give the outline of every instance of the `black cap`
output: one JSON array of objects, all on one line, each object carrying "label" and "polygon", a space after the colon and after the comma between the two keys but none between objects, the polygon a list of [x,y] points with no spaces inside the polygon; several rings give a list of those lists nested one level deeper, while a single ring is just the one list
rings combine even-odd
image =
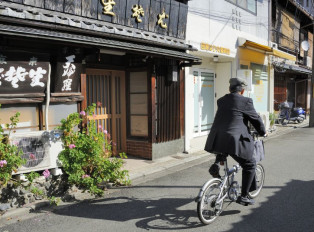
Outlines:
[{"label": "black cap", "polygon": [[231,87],[235,87],[239,86],[243,87],[247,86],[247,83],[244,79],[240,78],[235,77],[237,78],[232,78],[229,80],[230,86]]}]

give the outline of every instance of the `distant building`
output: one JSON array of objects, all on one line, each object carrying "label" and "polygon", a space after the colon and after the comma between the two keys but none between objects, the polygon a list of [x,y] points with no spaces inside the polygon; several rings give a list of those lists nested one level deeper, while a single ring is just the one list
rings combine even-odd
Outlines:
[{"label": "distant building", "polygon": [[208,0],[197,0],[189,2],[189,6],[187,26],[187,42],[199,50],[189,53],[202,59],[202,65],[185,68],[186,120],[185,131],[186,129],[185,146],[186,151],[191,152],[203,149],[208,134],[212,125],[215,113],[217,109],[216,104],[217,99],[228,93],[229,79],[236,76],[246,78],[251,83],[249,91],[246,94],[252,98],[256,109],[261,115],[267,127],[269,120],[269,111],[272,111],[269,102],[272,98],[273,92],[273,77],[269,75],[270,63],[269,54],[273,51],[269,44],[270,37],[268,16],[270,9],[269,1],[260,1],[250,0],[246,1],[234,0],[224,0],[220,1]]},{"label": "distant building", "polygon": [[294,1],[272,1],[272,9],[271,22],[272,26],[271,30],[272,36],[270,45],[282,54],[272,58],[272,61],[274,77],[274,109],[278,111],[278,105],[286,100],[292,103],[294,107],[301,107],[308,110],[310,107],[310,81],[312,73],[313,31],[313,1]]}]

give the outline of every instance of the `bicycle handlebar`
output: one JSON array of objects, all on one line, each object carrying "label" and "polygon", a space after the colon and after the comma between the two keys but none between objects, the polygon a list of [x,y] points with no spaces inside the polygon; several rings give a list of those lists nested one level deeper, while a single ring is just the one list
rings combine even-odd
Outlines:
[{"label": "bicycle handlebar", "polygon": [[[258,138],[260,136],[258,132],[254,130],[251,130],[250,133],[252,136]],[[262,136],[265,138],[269,135],[266,133],[266,134]]]}]

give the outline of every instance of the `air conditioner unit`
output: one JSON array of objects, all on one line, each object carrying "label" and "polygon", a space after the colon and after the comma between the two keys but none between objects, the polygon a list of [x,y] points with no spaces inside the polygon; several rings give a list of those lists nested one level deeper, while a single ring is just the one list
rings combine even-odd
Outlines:
[{"label": "air conditioner unit", "polygon": [[38,131],[23,133],[15,133],[10,136],[10,140],[11,144],[16,145],[23,153],[22,157],[26,159],[26,163],[18,169],[18,172],[12,174],[18,174],[27,173],[33,171],[39,171],[47,169],[51,169],[56,168],[62,164],[58,161],[58,155],[63,149],[63,144],[60,138],[61,136],[61,132],[56,130],[50,131]]},{"label": "air conditioner unit", "polygon": [[258,112],[258,113],[260,116],[265,126],[266,131],[268,131],[270,127],[269,114],[269,112]]},{"label": "air conditioner unit", "polygon": [[270,42],[270,46],[274,49],[278,50],[278,44],[273,42]]}]

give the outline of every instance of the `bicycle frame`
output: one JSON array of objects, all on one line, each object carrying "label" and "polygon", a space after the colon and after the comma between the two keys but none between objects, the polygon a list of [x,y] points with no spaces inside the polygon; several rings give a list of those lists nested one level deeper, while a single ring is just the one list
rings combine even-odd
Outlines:
[{"label": "bicycle frame", "polygon": [[196,199],[194,200],[197,202],[199,202],[204,193],[204,192],[208,186],[209,185],[214,181],[218,180],[222,182],[220,186],[220,192],[218,196],[216,201],[216,205],[220,204],[228,195],[228,191],[227,190],[224,194],[224,190],[229,189],[234,180],[235,175],[241,168],[239,164],[233,166],[233,168],[229,170],[228,166],[227,159],[224,161],[224,170],[225,174],[222,179],[216,178],[212,179],[206,182],[202,187]]}]

